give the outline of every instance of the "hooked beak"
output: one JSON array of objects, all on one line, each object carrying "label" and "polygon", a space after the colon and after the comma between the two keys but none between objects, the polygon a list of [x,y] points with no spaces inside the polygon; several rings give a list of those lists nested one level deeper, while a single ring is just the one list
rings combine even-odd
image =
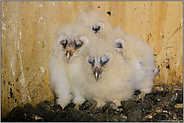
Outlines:
[{"label": "hooked beak", "polygon": [[71,44],[70,44],[66,47],[65,51],[66,49],[66,55],[65,53],[67,61],[71,60],[70,59],[73,55],[75,51],[75,47]]},{"label": "hooked beak", "polygon": [[101,73],[101,68],[97,66],[94,68],[94,73],[96,81],[100,80],[99,79],[99,77]]},{"label": "hooked beak", "polygon": [[66,59],[69,60],[70,59],[72,55],[71,51],[67,51],[66,54]]}]

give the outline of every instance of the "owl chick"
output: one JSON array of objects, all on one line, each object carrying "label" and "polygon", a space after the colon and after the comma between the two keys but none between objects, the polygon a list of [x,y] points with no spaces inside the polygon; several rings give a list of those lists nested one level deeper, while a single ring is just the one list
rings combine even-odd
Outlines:
[{"label": "owl chick", "polygon": [[80,56],[83,51],[89,43],[89,39],[95,39],[92,34],[93,34],[92,30],[78,23],[74,23],[72,24],[66,24],[58,27],[56,30],[55,35],[56,33],[56,38],[54,43],[52,47],[53,53],[50,59],[49,67],[50,71],[50,85],[51,89],[55,92],[56,96],[58,97],[57,102],[59,104],[64,108],[70,101],[73,97],[71,90],[72,81],[70,81],[69,74],[71,74],[71,71],[67,69],[74,67],[74,68],[80,64],[80,60],[81,58]]},{"label": "owl chick", "polygon": [[106,41],[102,38],[98,38],[100,39],[94,41],[87,46],[83,55],[83,60],[77,66],[70,68],[71,72],[70,74],[70,78],[72,78],[73,83],[72,88],[72,92],[74,96],[73,102],[77,105],[82,104],[86,99],[89,101],[94,99],[97,103],[97,107],[102,107],[108,101],[112,101],[118,106],[120,106],[122,100],[126,100],[132,97],[133,91],[134,77],[134,73],[133,69],[119,53],[115,51],[114,46],[110,43]]},{"label": "owl chick", "polygon": [[85,25],[92,29],[96,34],[102,33],[101,34],[101,35],[104,34],[104,33],[112,28],[112,26],[110,22],[110,21],[107,16],[101,13],[94,10],[91,10],[87,12],[83,11],[78,14],[76,21],[79,22],[80,22]]},{"label": "owl chick", "polygon": [[145,93],[150,93],[152,89],[155,75],[158,71],[155,65],[154,60],[154,54],[152,50],[148,44],[143,41],[140,37],[135,36],[126,34],[124,30],[119,27],[116,27],[109,31],[106,35],[106,39],[113,43],[116,50],[119,53],[125,58],[127,62],[133,66],[135,72],[135,76],[136,80],[134,86],[135,89],[139,89],[142,92],[141,97],[143,93],[143,97]]}]

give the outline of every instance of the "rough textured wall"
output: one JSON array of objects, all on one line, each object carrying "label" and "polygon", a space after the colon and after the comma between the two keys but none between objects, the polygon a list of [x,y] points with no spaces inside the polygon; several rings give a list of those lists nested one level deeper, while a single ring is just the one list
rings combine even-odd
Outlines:
[{"label": "rough textured wall", "polygon": [[[56,27],[62,24],[75,22],[76,17],[79,12],[94,9],[103,13],[108,16],[113,26],[121,26],[127,33],[142,37],[146,43],[148,43],[155,53],[156,64],[160,70],[160,74],[155,77],[155,84],[182,85],[183,81],[183,1],[177,2],[149,2],[151,1],[143,2],[124,2],[107,1],[109,2],[101,1],[102,2],[95,1],[89,2],[85,1],[81,2],[63,2],[58,1],[54,2],[41,2],[37,1],[33,2],[5,2],[1,2],[1,110],[3,118],[13,107],[21,106],[27,102],[36,105],[41,101],[53,99],[53,94],[49,86],[49,74],[48,63],[52,52],[51,47],[54,40],[54,32]],[[111,15],[107,14],[109,11]]]}]

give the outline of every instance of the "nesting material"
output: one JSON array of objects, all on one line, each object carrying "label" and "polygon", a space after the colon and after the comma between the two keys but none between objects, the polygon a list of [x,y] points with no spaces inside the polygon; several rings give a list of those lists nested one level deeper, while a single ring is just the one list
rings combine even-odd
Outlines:
[{"label": "nesting material", "polygon": [[[132,122],[183,122],[183,95],[183,90],[176,90],[172,89],[172,88],[168,90],[169,86],[161,85],[163,86],[154,86],[153,91],[145,96],[145,101],[137,100],[137,101],[133,99],[121,102],[122,105],[118,107],[114,106],[115,105],[113,102],[109,102],[100,109],[96,109],[96,101],[87,101],[79,106],[79,110],[74,109],[75,104],[69,103],[64,109],[59,105],[53,102],[44,101],[40,103],[36,106],[32,106],[31,104],[27,104],[22,107],[16,107],[10,112],[6,118],[2,119],[2,121],[46,121],[71,121],[69,122],[75,121],[79,121],[77,122],[83,121],[88,122],[92,121],[99,122],[97,121],[106,122],[110,121],[119,122],[123,122],[127,121]],[[138,95],[141,91],[136,91],[133,95]],[[175,97],[173,96],[178,95],[174,100],[171,100],[171,97]],[[163,88],[162,91],[158,88]]]}]

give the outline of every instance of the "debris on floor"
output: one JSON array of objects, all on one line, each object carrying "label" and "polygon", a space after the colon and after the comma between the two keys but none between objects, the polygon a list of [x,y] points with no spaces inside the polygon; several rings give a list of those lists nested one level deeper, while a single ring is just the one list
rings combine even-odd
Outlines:
[{"label": "debris on floor", "polygon": [[[101,121],[105,122],[107,121],[122,122],[126,121],[137,122],[143,121],[152,122],[161,122],[159,121],[166,122],[183,122],[183,87],[178,88],[174,87],[173,88],[165,85],[157,85],[152,89],[152,93],[146,94],[143,102],[140,98],[139,100],[133,98],[133,99],[121,102],[122,105],[117,108],[113,102],[107,102],[102,108],[98,108],[94,106],[96,102],[94,101],[87,101],[79,106],[79,110],[74,109],[75,104],[71,103],[67,105],[64,109],[59,105],[57,105],[54,101],[50,102],[46,101],[39,103],[36,107],[29,104],[24,105],[24,107],[16,107],[8,114],[6,118],[2,119],[2,121],[59,121]],[[135,98],[141,91],[135,91]]]}]

